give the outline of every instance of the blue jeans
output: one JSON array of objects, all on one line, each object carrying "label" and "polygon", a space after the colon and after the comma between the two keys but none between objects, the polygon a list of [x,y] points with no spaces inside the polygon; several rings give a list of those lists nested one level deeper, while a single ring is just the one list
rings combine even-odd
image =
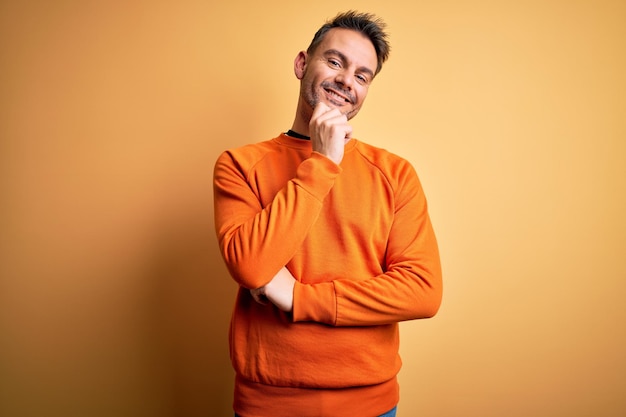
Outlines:
[{"label": "blue jeans", "polygon": [[394,408],[385,413],[378,417],[396,417],[396,413],[397,407],[394,407]]},{"label": "blue jeans", "polygon": [[[394,407],[394,408],[383,414],[378,417],[396,417],[396,413],[397,407]],[[237,414],[235,412],[235,417],[242,417]]]}]

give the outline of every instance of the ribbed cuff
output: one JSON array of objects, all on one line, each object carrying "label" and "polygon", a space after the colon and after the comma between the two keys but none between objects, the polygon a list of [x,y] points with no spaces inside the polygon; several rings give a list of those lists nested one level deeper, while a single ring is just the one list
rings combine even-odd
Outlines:
[{"label": "ribbed cuff", "polygon": [[336,325],[337,309],[337,303],[334,286],[332,282],[321,283],[313,285],[304,284],[296,282],[294,290],[293,318],[294,322],[303,321],[310,321],[332,325]]},{"label": "ribbed cuff", "polygon": [[341,173],[342,168],[326,157],[317,152],[313,152],[310,157],[301,163],[297,170],[296,177],[294,181],[309,192],[320,201],[323,201],[332,188],[336,177]]}]

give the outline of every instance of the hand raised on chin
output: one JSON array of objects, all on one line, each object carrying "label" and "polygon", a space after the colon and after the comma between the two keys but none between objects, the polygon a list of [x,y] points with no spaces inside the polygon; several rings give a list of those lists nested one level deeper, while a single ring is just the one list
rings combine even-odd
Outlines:
[{"label": "hand raised on chin", "polygon": [[348,121],[348,117],[337,108],[332,108],[320,101],[316,106],[311,117],[309,124],[309,133],[311,138],[313,151],[319,152],[338,164],[342,161],[344,153],[344,147],[352,133],[352,128]]}]

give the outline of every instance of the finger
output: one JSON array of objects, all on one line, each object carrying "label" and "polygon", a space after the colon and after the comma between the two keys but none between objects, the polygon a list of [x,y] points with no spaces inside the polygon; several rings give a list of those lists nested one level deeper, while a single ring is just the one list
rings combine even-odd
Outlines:
[{"label": "finger", "polygon": [[346,131],[351,129],[345,116],[341,114],[338,110],[335,109],[322,115],[316,120],[312,120],[310,129],[312,132],[312,136],[320,135],[324,137],[335,136],[340,132],[345,133],[341,137],[345,136]]},{"label": "finger", "polygon": [[322,113],[315,118],[310,119],[313,121],[319,126],[322,124],[327,123],[335,124],[338,123],[343,123],[347,122],[347,118],[339,109],[335,108],[329,108],[326,112]]},{"label": "finger", "polygon": [[332,136],[337,137],[350,138],[353,130],[352,126],[349,123],[346,118],[342,113],[339,117],[335,118],[331,118],[327,120],[322,121],[323,125],[327,128],[325,131],[330,133]]},{"label": "finger", "polygon": [[350,139],[352,135],[353,131],[353,129],[351,125],[347,123],[346,124],[346,131],[345,129],[346,135],[344,136],[348,139]]},{"label": "finger", "polygon": [[311,119],[315,119],[321,115],[332,109],[327,105],[324,102],[320,101],[315,107],[311,117]]},{"label": "finger", "polygon": [[260,288],[258,289],[254,289],[250,290],[250,292],[253,298],[256,302],[260,304],[265,305],[268,303],[268,300],[264,293],[263,294]]}]

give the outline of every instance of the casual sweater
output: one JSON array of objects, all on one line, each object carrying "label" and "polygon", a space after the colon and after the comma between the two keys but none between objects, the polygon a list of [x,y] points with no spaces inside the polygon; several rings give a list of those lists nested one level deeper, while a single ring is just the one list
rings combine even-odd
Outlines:
[{"label": "casual sweater", "polygon": [[[432,317],[439,308],[442,292],[441,270],[438,249],[421,184],[412,166],[405,159],[352,138],[346,145],[343,161],[338,165],[312,149],[310,142],[282,134],[274,139],[224,152],[217,160],[214,173],[215,226],[221,252],[231,276],[240,285],[230,326],[230,353],[236,376],[234,408],[243,417],[378,416],[398,403],[397,374],[400,368],[398,321]],[[254,301],[249,290],[265,286],[285,264],[296,280],[292,313],[284,313],[272,304],[263,305]]]}]

